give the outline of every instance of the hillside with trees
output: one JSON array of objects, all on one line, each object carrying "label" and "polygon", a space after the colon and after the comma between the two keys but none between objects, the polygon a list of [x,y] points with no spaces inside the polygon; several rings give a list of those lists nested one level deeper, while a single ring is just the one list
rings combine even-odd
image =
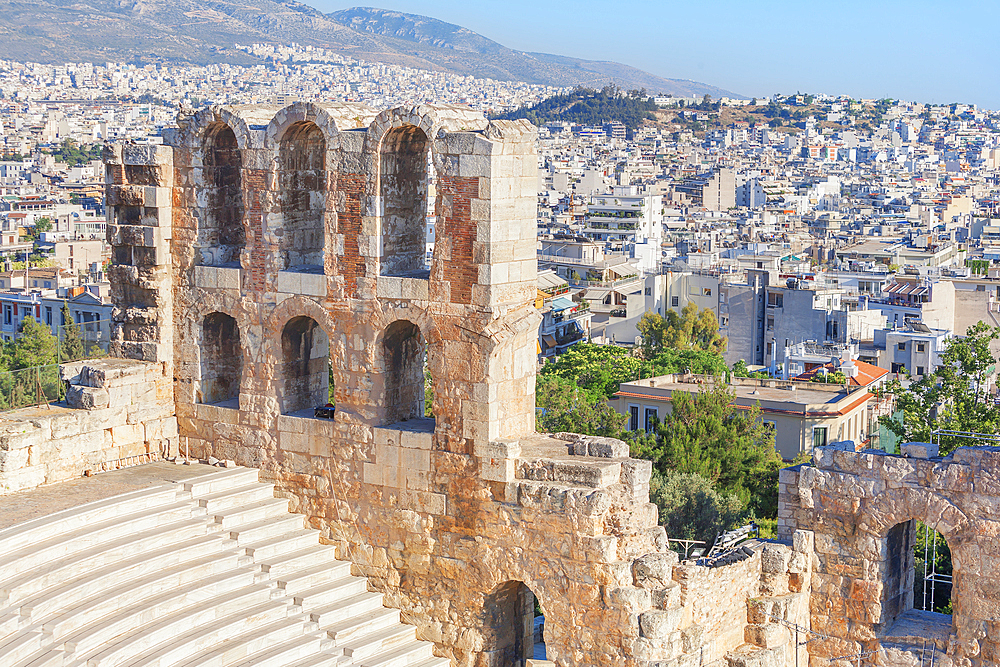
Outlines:
[{"label": "hillside with trees", "polygon": [[630,130],[634,130],[640,126],[644,120],[655,120],[656,105],[650,99],[645,90],[633,90],[626,93],[614,86],[607,86],[600,90],[579,87],[566,94],[557,95],[546,99],[535,105],[497,116],[495,118],[513,120],[524,118],[536,125],[559,122],[593,126],[611,122],[620,122]]}]

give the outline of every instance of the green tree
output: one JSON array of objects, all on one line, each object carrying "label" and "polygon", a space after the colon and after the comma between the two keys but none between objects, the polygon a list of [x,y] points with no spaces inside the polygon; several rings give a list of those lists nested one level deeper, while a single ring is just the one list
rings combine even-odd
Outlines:
[{"label": "green tree", "polygon": [[653,377],[676,373],[688,373],[710,375],[724,375],[727,369],[725,361],[721,355],[716,352],[697,349],[677,349],[667,348],[655,355],[651,360],[641,362],[640,378]]},{"label": "green tree", "polygon": [[538,376],[536,383],[536,405],[539,409],[536,421],[537,428],[541,431],[550,432],[571,432],[599,436],[621,438],[627,417],[614,410],[602,396],[595,401],[592,395],[570,380],[556,375]]},{"label": "green tree", "polygon": [[783,463],[775,450],[773,429],[763,423],[759,406],[742,408],[735,405],[735,394],[727,386],[717,385],[698,392],[672,392],[671,409],[656,427],[654,433],[635,433],[630,438],[631,455],[650,460],[661,473],[668,471],[699,474],[713,483],[718,491],[736,495],[743,504],[758,516],[772,518],[777,513],[777,474]]},{"label": "green tree", "polygon": [[85,346],[79,326],[74,321],[67,302],[64,301],[61,311],[62,319],[65,323],[61,329],[62,333],[60,343],[59,358],[60,362],[80,360],[86,358]]},{"label": "green tree", "polygon": [[[986,390],[994,372],[996,361],[990,349],[990,343],[1000,337],[1000,327],[991,327],[981,321],[968,329],[964,337],[955,337],[948,340],[940,359],[940,366],[911,384],[905,392],[898,381],[891,382],[886,389],[896,395],[898,410],[902,411],[902,421],[897,421],[888,417],[880,417],[880,423],[893,432],[903,442],[913,441],[930,442],[932,432],[939,430],[993,434],[1000,433],[1000,409]],[[959,446],[975,444],[971,440],[944,435],[940,438],[941,454],[947,454]]]},{"label": "green tree", "polygon": [[636,326],[643,340],[642,346],[644,358],[650,359],[667,348],[683,350],[693,349],[721,353],[726,350],[728,339],[720,335],[718,322],[714,313],[709,308],[701,309],[693,302],[689,302],[680,313],[668,309],[665,317],[651,312],[645,313]]},{"label": "green tree", "polygon": [[615,346],[590,344],[581,342],[573,346],[556,361],[545,364],[539,372],[540,376],[554,375],[568,380],[585,391],[595,404],[599,398],[609,398],[617,392],[621,383],[638,379],[642,363],[627,349]]},{"label": "green tree", "polygon": [[18,336],[9,346],[10,368],[15,370],[39,366],[49,365],[57,363],[57,345],[56,340],[47,327],[39,323],[32,317],[27,316],[21,323]]},{"label": "green tree", "polygon": [[745,517],[745,507],[735,495],[720,493],[714,488],[712,482],[699,474],[653,470],[650,482],[650,500],[658,506],[660,524],[664,526],[669,537],[676,539],[700,540],[710,547],[718,533],[734,528]]}]

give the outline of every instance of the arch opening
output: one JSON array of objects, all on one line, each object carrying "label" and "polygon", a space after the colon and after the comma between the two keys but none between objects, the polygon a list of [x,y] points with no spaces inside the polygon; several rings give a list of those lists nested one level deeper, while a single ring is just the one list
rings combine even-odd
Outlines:
[{"label": "arch opening", "polygon": [[327,204],[326,141],[322,131],[314,122],[300,121],[291,125],[281,138],[279,149],[279,206],[282,217],[281,236],[279,244],[281,270],[304,273],[324,273],[326,216]]},{"label": "arch opening", "polygon": [[282,364],[279,374],[280,384],[278,392],[281,413],[306,417],[316,416],[316,409],[326,405],[330,400],[330,376],[329,343],[327,335],[314,319],[305,316],[297,316],[286,322],[281,334]]},{"label": "arch opening", "polygon": [[[885,564],[881,569],[883,586],[882,605],[886,628],[884,640],[910,651],[924,650],[923,646],[910,646],[912,636],[923,636],[929,646],[946,647],[953,627],[952,606],[953,571],[950,550],[944,537],[932,527],[916,520],[908,520],[895,525],[885,537]],[[920,628],[915,635],[914,628]]]},{"label": "arch opening", "polygon": [[498,667],[523,667],[527,659],[546,659],[544,640],[544,617],[539,601],[530,588],[520,581],[508,581],[485,598],[483,612],[484,652],[487,657],[486,663]]},{"label": "arch opening", "polygon": [[430,198],[432,169],[430,143],[424,131],[416,126],[407,124],[389,130],[382,139],[379,150],[379,181],[381,232],[381,255],[380,271],[383,276],[429,278],[428,244],[430,239],[429,222],[433,215]]},{"label": "arch opening", "polygon": [[433,385],[428,368],[428,350],[426,342],[416,324],[406,320],[397,320],[387,327],[383,336],[383,349],[385,368],[385,390],[386,424],[433,416],[428,409],[428,396],[433,396]]},{"label": "arch opening", "polygon": [[235,319],[226,313],[212,312],[203,319],[200,352],[201,356],[200,363],[201,377],[197,397],[198,402],[238,408],[240,387],[242,376],[242,352],[239,327]]},{"label": "arch opening", "polygon": [[245,233],[243,225],[244,207],[242,183],[242,159],[235,134],[229,125],[219,122],[209,126],[205,136],[203,171],[207,205],[199,221],[197,262],[203,265],[218,266],[239,266],[240,255],[245,245]]}]

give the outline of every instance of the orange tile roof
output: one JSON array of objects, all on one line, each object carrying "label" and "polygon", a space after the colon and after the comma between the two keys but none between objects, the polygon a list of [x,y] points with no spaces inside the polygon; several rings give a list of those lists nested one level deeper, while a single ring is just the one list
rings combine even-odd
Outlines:
[{"label": "orange tile roof", "polygon": [[[889,373],[889,371],[863,361],[856,359],[852,361],[858,367],[858,376],[849,379],[849,384],[856,386],[869,386]],[[825,368],[829,373],[838,370],[832,361],[826,364],[812,369],[795,377],[794,380],[802,380],[806,381],[810,380],[818,374],[821,368]]]}]

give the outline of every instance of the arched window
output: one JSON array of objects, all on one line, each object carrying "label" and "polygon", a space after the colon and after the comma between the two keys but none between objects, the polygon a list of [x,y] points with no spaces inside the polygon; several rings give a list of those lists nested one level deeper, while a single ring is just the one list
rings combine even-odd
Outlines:
[{"label": "arched window", "polygon": [[[933,528],[919,521],[909,520],[898,524],[891,529],[885,539],[885,563],[882,569],[883,594],[882,601],[883,617],[886,627],[884,640],[916,652],[937,645],[940,650],[945,646],[952,630],[952,597],[953,575],[950,550],[943,536]],[[926,639],[926,647],[912,645],[911,638],[918,635]],[[913,627],[919,627],[921,631],[914,633]]]},{"label": "arched window", "polygon": [[330,369],[329,362],[329,345],[327,335],[312,318],[301,316],[288,320],[281,333],[282,365],[280,373],[279,401],[282,414],[302,412],[301,416],[314,416],[315,408],[326,405],[330,401],[329,386]]},{"label": "arched window", "polygon": [[426,392],[429,385],[426,371],[427,351],[426,343],[418,327],[410,321],[400,320],[388,325],[383,336],[383,349],[385,365],[385,402],[387,423],[393,423],[425,416]]},{"label": "arched window", "polygon": [[424,131],[414,125],[404,125],[388,131],[382,139],[379,151],[380,164],[381,266],[381,275],[388,276],[427,278],[429,274],[427,258],[429,201],[430,143]]},{"label": "arched window", "polygon": [[223,123],[216,123],[208,128],[205,137],[203,179],[206,195],[206,206],[199,222],[198,235],[199,252],[198,263],[213,266],[238,265],[241,252],[245,244],[245,234],[243,224],[244,208],[242,186],[242,161],[235,134],[229,126]]},{"label": "arched window", "polygon": [[201,379],[197,399],[201,403],[223,404],[227,407],[237,408],[242,374],[242,353],[239,328],[235,319],[225,313],[215,312],[206,316],[203,321],[200,351],[201,355]]},{"label": "arched window", "polygon": [[517,581],[508,581],[486,597],[483,611],[484,619],[483,627],[485,638],[484,652],[488,657],[485,663],[498,667],[523,667],[526,659],[545,659],[544,633],[544,616],[534,594],[524,583]]},{"label": "arched window", "polygon": [[285,132],[280,142],[279,153],[279,204],[282,217],[280,248],[282,270],[309,273],[322,273],[324,269],[326,198],[327,183],[326,166],[326,142],[322,131],[315,123],[303,121],[292,124]]}]

